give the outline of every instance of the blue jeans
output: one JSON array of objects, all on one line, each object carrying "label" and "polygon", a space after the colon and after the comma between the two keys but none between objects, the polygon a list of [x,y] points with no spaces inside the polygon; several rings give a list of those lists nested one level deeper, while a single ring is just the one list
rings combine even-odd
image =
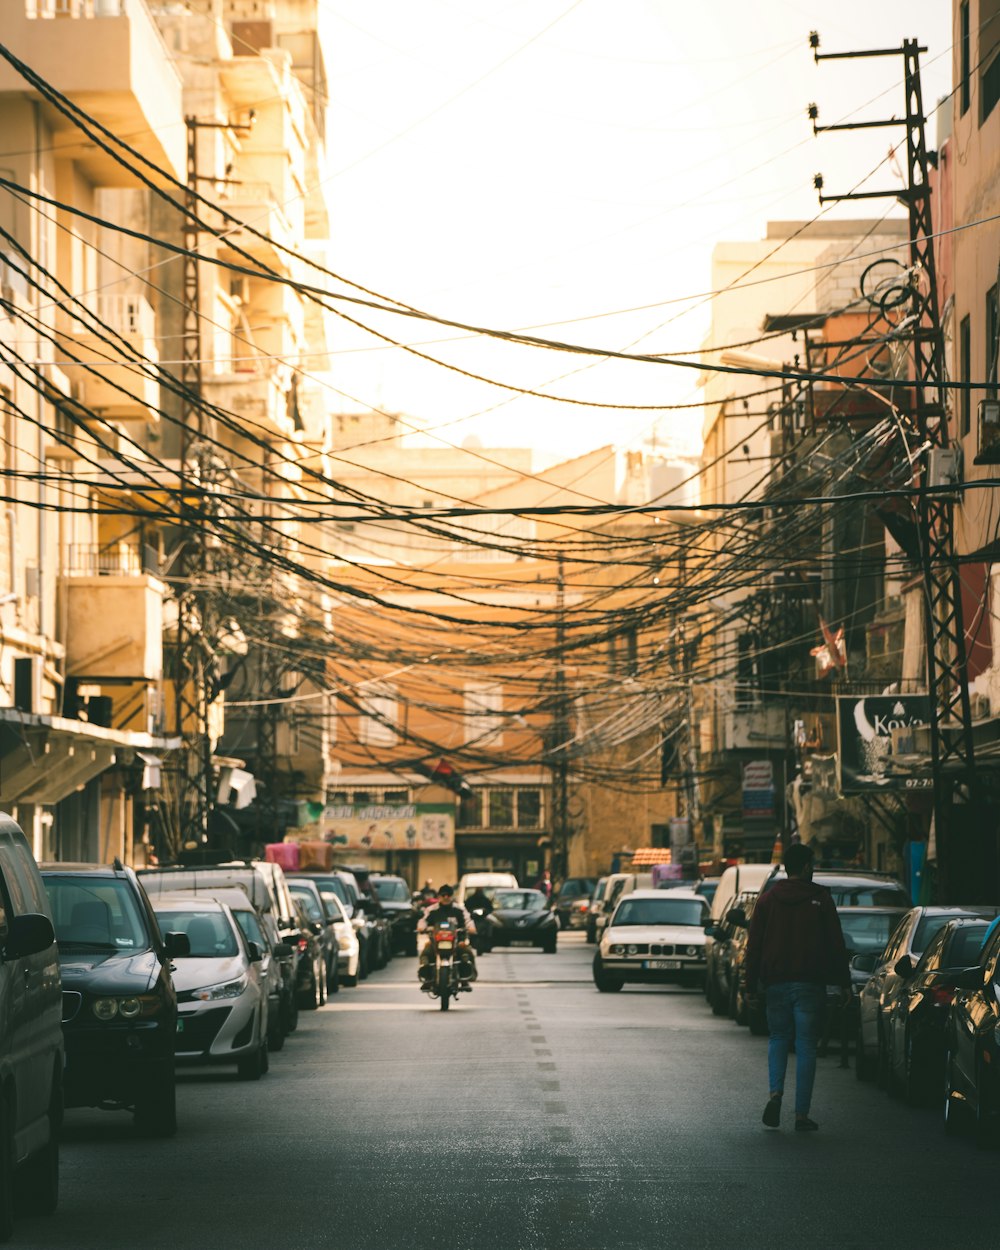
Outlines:
[{"label": "blue jeans", "polygon": [[801,982],[785,982],[768,986],[766,990],[766,1010],[770,1036],[768,1050],[769,1089],[771,1093],[783,1092],[790,1047],[794,1038],[796,1059],[795,1113],[802,1116],[808,1115],[816,1072],[816,1053],[821,1014],[825,1001],[825,985]]}]

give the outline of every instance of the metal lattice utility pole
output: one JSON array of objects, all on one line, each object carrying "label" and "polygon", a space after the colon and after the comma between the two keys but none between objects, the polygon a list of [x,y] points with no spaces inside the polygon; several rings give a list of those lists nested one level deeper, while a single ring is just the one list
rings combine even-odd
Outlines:
[{"label": "metal lattice utility pole", "polygon": [[[930,738],[935,826],[943,890],[948,895],[952,857],[949,835],[953,782],[975,788],[975,756],[960,581],[954,546],[954,501],[948,493],[931,493],[921,490],[916,505],[925,606],[927,680],[931,707]],[[826,54],[818,52],[819,38],[814,32],[810,38],[816,60],[900,56],[904,62],[905,116],[889,120],[817,126],[815,106],[810,107],[815,132],[897,126],[906,127],[907,183],[905,190],[857,192],[838,196],[820,196],[820,202],[883,197],[903,199],[908,206],[910,279],[909,318],[913,365],[914,421],[924,450],[919,471],[919,486],[936,485],[935,474],[949,440],[943,385],[945,380],[944,345],[939,311],[931,213],[931,193],[919,64],[920,53],[926,51],[916,40],[905,40],[900,48]]]},{"label": "metal lattice utility pole", "polygon": [[552,781],[553,875],[556,880],[566,877],[568,869],[569,814],[568,781],[569,766],[568,751],[569,725],[565,663],[566,630],[565,625],[565,590],[564,561],[562,556],[558,558],[556,633],[556,665],[554,679],[553,719],[552,723],[550,765]]}]

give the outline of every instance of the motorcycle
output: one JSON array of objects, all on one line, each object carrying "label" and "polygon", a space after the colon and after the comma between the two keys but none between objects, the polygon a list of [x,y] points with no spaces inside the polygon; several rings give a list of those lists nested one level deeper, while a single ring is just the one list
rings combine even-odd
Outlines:
[{"label": "motorcycle", "polygon": [[451,923],[444,922],[432,928],[429,939],[433,947],[434,959],[430,966],[432,975],[424,981],[422,988],[432,996],[439,998],[441,1010],[448,1011],[450,1001],[469,987],[461,982],[458,958],[458,948],[461,934],[459,929]]}]

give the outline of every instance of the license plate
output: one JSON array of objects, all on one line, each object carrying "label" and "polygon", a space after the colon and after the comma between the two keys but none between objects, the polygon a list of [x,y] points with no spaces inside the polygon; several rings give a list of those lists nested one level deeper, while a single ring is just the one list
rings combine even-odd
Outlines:
[{"label": "license plate", "polygon": [[176,1022],[176,1032],[180,1033],[184,1031],[184,1021],[182,1018],[178,1018]]},{"label": "license plate", "polygon": [[448,951],[452,951],[454,946],[454,942],[442,942],[440,940],[437,944],[438,950],[443,952]]},{"label": "license plate", "polygon": [[682,961],[675,959],[651,959],[644,961],[643,966],[645,970],[679,970],[682,966]]},{"label": "license plate", "polygon": [[534,942],[530,939],[512,939],[511,944],[513,946],[533,946]]}]

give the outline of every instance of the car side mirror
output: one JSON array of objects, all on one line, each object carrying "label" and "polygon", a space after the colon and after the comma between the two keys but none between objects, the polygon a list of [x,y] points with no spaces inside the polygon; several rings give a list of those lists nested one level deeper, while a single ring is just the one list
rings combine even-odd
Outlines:
[{"label": "car side mirror", "polygon": [[26,913],[15,917],[10,921],[3,948],[5,958],[14,959],[29,956],[46,950],[56,941],[52,923],[48,917],[40,913]]},{"label": "car side mirror", "polygon": [[854,956],[850,961],[850,966],[854,971],[866,974],[870,974],[874,972],[879,956],[872,952],[866,952]]},{"label": "car side mirror", "polygon": [[713,921],[708,921],[703,926],[706,936],[718,941],[722,936],[722,928]]},{"label": "car side mirror", "polygon": [[263,958],[263,954],[259,945],[254,941],[248,941],[248,955],[251,963],[257,963],[261,962]]},{"label": "car side mirror", "polygon": [[985,980],[985,968],[980,964],[961,971],[949,977],[950,982],[958,989],[975,990],[983,987]]},{"label": "car side mirror", "polygon": [[167,957],[171,959],[190,955],[190,940],[187,932],[169,931],[164,936],[164,946]]},{"label": "car side mirror", "polygon": [[740,908],[732,908],[728,914],[727,921],[737,927],[744,928],[748,928],[748,921],[744,909]]},{"label": "car side mirror", "polygon": [[283,941],[280,941],[273,946],[273,953],[276,958],[281,959],[290,958],[293,954],[293,948],[290,944]]},{"label": "car side mirror", "polygon": [[893,966],[893,972],[898,976],[905,979],[911,975],[915,966],[913,961],[909,955],[902,955]]}]

